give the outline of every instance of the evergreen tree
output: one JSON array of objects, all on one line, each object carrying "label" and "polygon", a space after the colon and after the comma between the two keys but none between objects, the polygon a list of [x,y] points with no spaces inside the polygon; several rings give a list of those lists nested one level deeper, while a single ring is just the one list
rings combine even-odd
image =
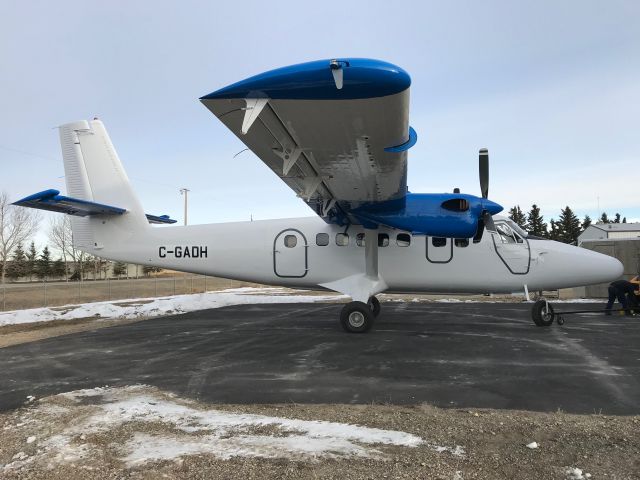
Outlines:
[{"label": "evergreen tree", "polygon": [[559,238],[562,242],[570,244],[573,243],[577,244],[578,237],[581,232],[581,228],[579,219],[573,212],[569,206],[566,206],[561,212],[558,222],[560,230]]},{"label": "evergreen tree", "polygon": [[37,260],[36,265],[36,272],[39,279],[47,279],[51,274],[51,257],[50,252],[47,245],[45,246],[40,256]]},{"label": "evergreen tree", "polygon": [[549,239],[557,241],[560,241],[561,231],[561,226],[559,222],[554,221],[554,219],[550,219],[550,230],[548,236]]},{"label": "evergreen tree", "polygon": [[545,224],[544,219],[540,214],[540,210],[537,205],[533,204],[531,209],[528,214],[526,226],[526,230],[533,235],[541,237],[547,237],[548,235],[546,222]]},{"label": "evergreen tree", "polygon": [[33,276],[36,272],[37,252],[34,242],[32,241],[29,248],[28,252],[26,254],[25,276],[28,276],[30,282],[32,280]]},{"label": "evergreen tree", "polygon": [[115,262],[113,266],[113,274],[117,277],[119,277],[127,273],[127,264],[123,262]]},{"label": "evergreen tree", "polygon": [[602,223],[606,224],[610,223],[610,220],[609,220],[607,215],[606,212],[603,212],[600,218],[600,223]]},{"label": "evergreen tree", "polygon": [[520,208],[518,204],[510,209],[509,218],[513,220],[517,225],[524,229],[526,228],[526,218],[524,214]]},{"label": "evergreen tree", "polygon": [[7,273],[8,277],[14,280],[18,279],[25,276],[26,272],[26,258],[24,250],[20,243],[15,249],[12,255],[11,262],[8,266]]},{"label": "evergreen tree", "polygon": [[612,223],[620,223],[621,217],[622,216],[618,213],[616,213],[615,216],[614,222]]},{"label": "evergreen tree", "polygon": [[582,231],[585,231],[592,223],[592,221],[589,215],[585,215],[585,216],[582,223]]},{"label": "evergreen tree", "polygon": [[59,257],[52,263],[51,268],[51,277],[56,278],[64,278],[66,274],[66,270],[64,260],[60,257]]},{"label": "evergreen tree", "polygon": [[622,222],[623,223],[627,223],[627,221],[626,217],[623,217]]}]

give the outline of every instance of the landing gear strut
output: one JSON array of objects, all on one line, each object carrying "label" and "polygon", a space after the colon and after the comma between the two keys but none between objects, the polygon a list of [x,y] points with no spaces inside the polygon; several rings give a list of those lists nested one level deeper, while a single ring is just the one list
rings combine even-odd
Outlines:
[{"label": "landing gear strut", "polygon": [[340,316],[340,322],[345,331],[352,333],[363,333],[368,331],[373,325],[375,316],[368,304],[362,302],[354,301],[345,305],[342,310]]}]

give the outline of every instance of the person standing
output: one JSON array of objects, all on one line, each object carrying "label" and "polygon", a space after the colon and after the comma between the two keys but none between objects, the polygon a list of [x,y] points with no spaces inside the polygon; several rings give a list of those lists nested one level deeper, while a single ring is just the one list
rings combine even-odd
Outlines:
[{"label": "person standing", "polygon": [[640,287],[640,282],[637,276],[630,281],[624,280],[618,280],[611,283],[608,288],[608,302],[605,308],[606,315],[611,315],[611,309],[616,299],[618,300],[624,310],[626,315],[631,315],[630,303],[634,307],[638,305],[636,298],[636,292],[638,292]]}]

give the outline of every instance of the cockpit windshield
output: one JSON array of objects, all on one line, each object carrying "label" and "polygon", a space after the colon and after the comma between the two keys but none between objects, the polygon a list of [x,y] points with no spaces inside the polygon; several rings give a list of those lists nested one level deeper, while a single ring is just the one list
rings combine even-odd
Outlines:
[{"label": "cockpit windshield", "polygon": [[509,219],[505,221],[511,226],[511,228],[525,239],[528,235],[528,233],[522,229],[519,225],[514,222],[513,220]]},{"label": "cockpit windshield", "polygon": [[496,221],[495,224],[497,232],[499,235],[502,243],[524,243],[523,238],[527,235],[525,234],[523,235],[517,232],[522,230],[513,222],[506,220]]}]

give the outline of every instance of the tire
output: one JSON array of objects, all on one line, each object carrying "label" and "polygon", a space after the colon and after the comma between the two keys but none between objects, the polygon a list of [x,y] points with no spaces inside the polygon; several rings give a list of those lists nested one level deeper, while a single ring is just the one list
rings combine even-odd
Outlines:
[{"label": "tire", "polygon": [[374,317],[378,317],[381,311],[381,305],[378,299],[374,296],[370,297],[367,304],[374,316]]},{"label": "tire", "polygon": [[[548,303],[543,299],[538,299],[534,304],[531,312],[532,318],[535,324],[540,327],[547,327],[552,325],[555,317],[554,312],[552,305]],[[546,310],[548,304],[548,314]]]},{"label": "tire", "polygon": [[371,310],[368,305],[362,302],[353,301],[345,305],[342,310],[340,316],[340,321],[344,330],[350,333],[364,333],[371,329],[375,318]]}]

